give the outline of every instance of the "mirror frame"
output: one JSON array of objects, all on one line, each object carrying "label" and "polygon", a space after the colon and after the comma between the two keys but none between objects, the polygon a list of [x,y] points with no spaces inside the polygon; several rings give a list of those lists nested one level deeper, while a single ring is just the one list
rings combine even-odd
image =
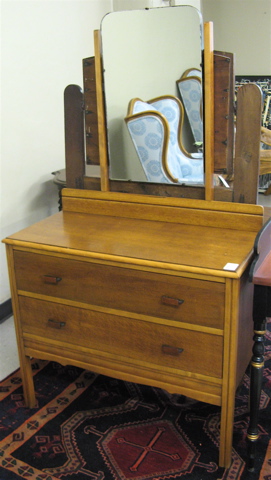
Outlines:
[{"label": "mirror frame", "polygon": [[[117,184],[128,183],[131,188],[127,190],[133,193],[138,193],[153,194],[157,194],[157,191],[164,191],[167,196],[183,196],[181,192],[184,189],[198,190],[199,198],[205,198],[205,200],[214,200],[214,194],[213,176],[214,170],[214,59],[213,36],[213,22],[205,22],[204,27],[203,36],[204,40],[203,61],[203,87],[204,109],[204,152],[205,174],[205,185],[202,187],[191,187],[171,185],[162,185],[160,189],[157,184],[147,184],[142,188],[132,188],[138,186],[140,182],[115,181],[109,179],[109,163],[107,141],[107,136],[105,110],[105,104],[103,88],[103,74],[100,31],[94,31],[95,61],[96,88],[98,123],[98,131],[100,158],[101,178],[101,191],[123,191],[120,184],[118,189],[113,186]],[[204,189],[204,197],[200,192]],[[176,189],[180,190],[177,195]]]},{"label": "mirror frame", "polygon": [[[201,73],[203,49],[203,24],[201,11],[187,4],[163,8],[137,9],[133,10],[112,12],[104,16],[101,22],[101,40],[106,118],[108,143],[110,180],[164,183],[172,183],[168,168],[160,177],[155,170],[150,178],[149,169],[137,149],[138,136],[134,137],[130,128],[133,115],[132,104],[136,97],[147,105],[164,98],[166,103],[172,102],[168,98],[177,99],[181,111],[187,103],[179,86],[180,79],[193,67],[200,69],[199,78]],[[180,150],[187,159],[187,164],[199,152],[189,120],[189,113],[184,109],[180,116],[178,142]],[[179,169],[180,180],[175,179],[173,183],[193,185],[203,185],[202,173],[203,155],[200,150],[200,162],[191,161],[193,166],[201,165],[201,173],[197,181],[192,179],[194,175],[189,174],[190,182]],[[160,149],[155,151],[151,150],[147,165],[158,153]],[[191,106],[193,111],[200,107],[193,98]],[[168,153],[164,149],[164,164],[167,164]],[[165,123],[162,138],[167,135],[167,123]],[[164,108],[155,104],[153,108]],[[175,160],[168,165],[174,164],[178,168]],[[169,149],[173,146],[171,138]],[[200,80],[197,84],[201,87]]]}]

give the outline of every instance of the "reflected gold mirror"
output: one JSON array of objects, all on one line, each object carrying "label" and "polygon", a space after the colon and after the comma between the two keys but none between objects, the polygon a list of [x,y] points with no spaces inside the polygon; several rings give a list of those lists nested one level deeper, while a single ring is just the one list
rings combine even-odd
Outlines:
[{"label": "reflected gold mirror", "polygon": [[[203,174],[202,133],[201,82],[202,47],[202,24],[200,12],[192,6],[177,6],[133,11],[114,12],[105,16],[101,26],[102,54],[109,164],[109,176],[111,180],[130,180],[136,182],[181,183],[203,184]],[[197,120],[201,132],[195,135],[189,120],[189,102],[197,102]],[[185,91],[193,80],[197,87],[197,93],[185,99]],[[181,170],[172,159],[178,157],[180,151],[182,155],[182,163]],[[138,135],[144,131],[148,136],[141,141],[145,142],[143,148]],[[183,77],[190,77],[189,82],[183,82]],[[162,166],[162,172],[157,167],[159,161]],[[193,165],[193,176],[188,169]],[[177,144],[172,141],[175,133]]]}]

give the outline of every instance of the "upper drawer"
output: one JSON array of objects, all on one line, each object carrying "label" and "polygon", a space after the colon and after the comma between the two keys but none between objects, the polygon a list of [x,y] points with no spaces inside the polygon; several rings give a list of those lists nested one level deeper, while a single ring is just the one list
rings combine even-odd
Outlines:
[{"label": "upper drawer", "polygon": [[224,316],[224,284],[214,282],[154,273],[143,271],[62,258],[19,251],[15,251],[15,270],[18,289],[34,293],[51,296],[94,305],[184,322],[218,328],[223,328]]}]

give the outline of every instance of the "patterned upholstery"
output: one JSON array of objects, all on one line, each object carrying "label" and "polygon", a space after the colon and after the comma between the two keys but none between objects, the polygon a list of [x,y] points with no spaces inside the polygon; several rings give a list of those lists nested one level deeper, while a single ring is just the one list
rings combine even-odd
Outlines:
[{"label": "patterned upholstery", "polygon": [[182,101],[184,105],[192,132],[195,142],[202,144],[203,140],[203,133],[202,110],[202,92],[201,79],[196,76],[191,76],[187,75],[189,76],[183,77],[176,82],[179,90]]},{"label": "patterned upholstery", "polygon": [[136,150],[138,156],[148,181],[156,183],[171,183],[172,181],[165,171],[163,159],[163,151],[166,144],[165,129],[162,120],[150,107],[148,111],[142,104],[144,114],[139,112],[126,119],[128,129]]},{"label": "patterned upholstery", "polygon": [[148,181],[166,183],[203,183],[203,159],[202,154],[197,154],[189,155],[184,149],[181,142],[181,133],[183,118],[183,108],[181,103],[176,97],[170,96],[165,96],[145,102],[139,99],[134,99],[130,102],[128,110],[128,115],[125,120],[134,145],[148,180]]}]

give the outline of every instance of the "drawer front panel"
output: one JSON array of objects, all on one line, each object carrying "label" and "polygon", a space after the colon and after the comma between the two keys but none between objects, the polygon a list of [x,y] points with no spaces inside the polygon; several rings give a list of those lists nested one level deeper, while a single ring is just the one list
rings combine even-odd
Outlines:
[{"label": "drawer front panel", "polygon": [[116,356],[126,364],[130,363],[143,362],[148,366],[153,365],[181,370],[221,378],[222,374],[222,360],[223,338],[219,336],[143,321],[81,309],[24,297],[19,297],[20,310],[21,314],[23,333],[37,336],[41,339],[56,340],[63,343],[60,350],[68,346],[80,350],[80,347],[88,348],[102,354]]},{"label": "drawer front panel", "polygon": [[57,297],[99,306],[195,324],[219,328],[223,328],[224,316],[224,284],[214,282],[153,273],[149,272],[92,263],[23,252],[15,251],[15,270],[18,289],[30,292]]}]

